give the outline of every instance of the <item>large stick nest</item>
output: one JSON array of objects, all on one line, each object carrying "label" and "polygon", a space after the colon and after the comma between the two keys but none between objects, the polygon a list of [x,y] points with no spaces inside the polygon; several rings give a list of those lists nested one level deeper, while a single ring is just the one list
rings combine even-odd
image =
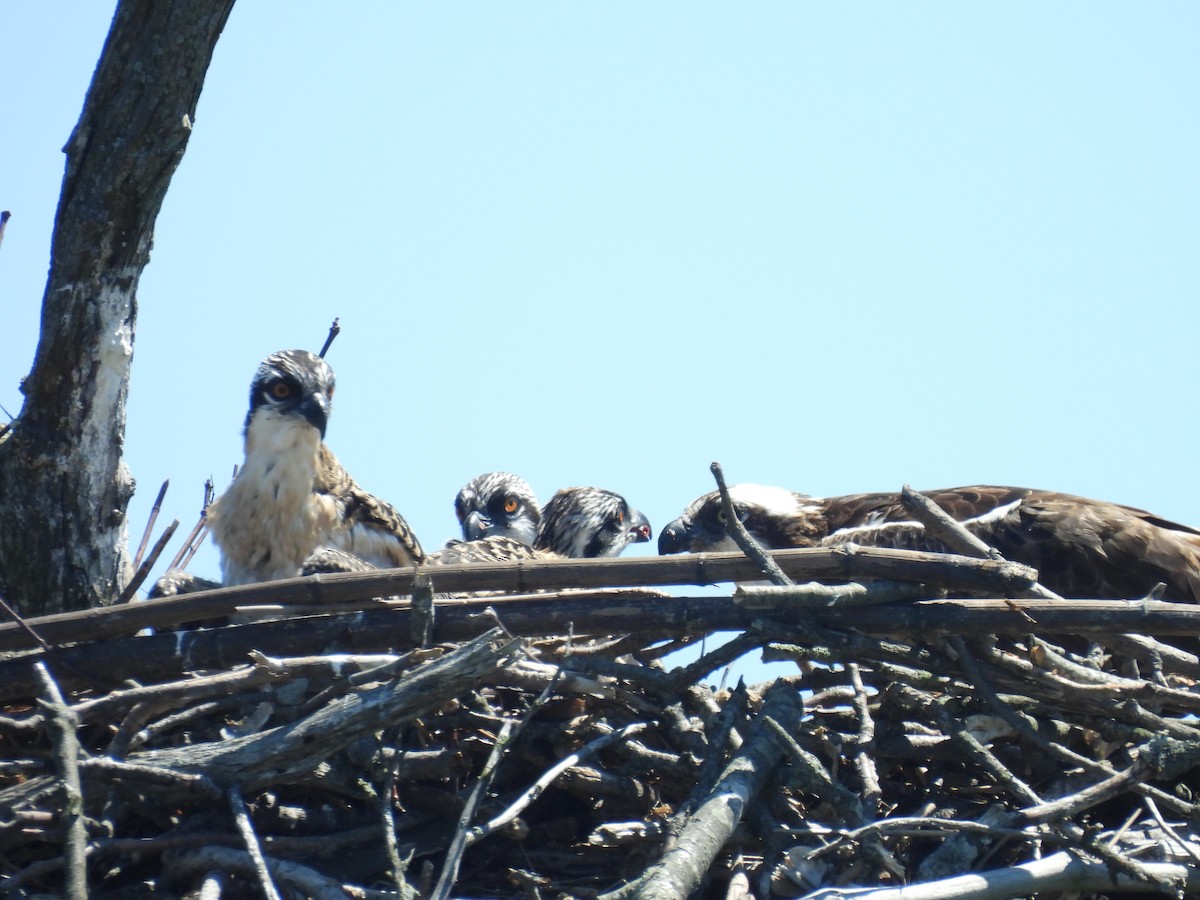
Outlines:
[{"label": "large stick nest", "polygon": [[[853,885],[880,897],[1008,897],[1053,890],[1178,892],[1200,888],[1200,807],[1194,802],[1200,747],[1196,608],[1160,602],[1033,599],[1035,572],[1001,560],[851,548],[774,553],[787,575],[836,583],[728,591],[723,596],[669,597],[646,586],[754,578],[756,565],[733,554],[619,561],[514,564],[438,571],[433,586],[413,570],[295,580],[115,607],[0,626],[0,818],[0,894],[103,897],[343,897],[842,896]],[[765,658],[793,662],[795,673],[768,684],[721,686],[726,666],[760,647]],[[304,616],[234,626],[213,618],[256,603],[280,604]],[[519,587],[541,593],[447,599],[444,595]],[[670,651],[698,644],[696,662],[663,664]],[[608,583],[622,589],[551,592],[547,588]]]}]

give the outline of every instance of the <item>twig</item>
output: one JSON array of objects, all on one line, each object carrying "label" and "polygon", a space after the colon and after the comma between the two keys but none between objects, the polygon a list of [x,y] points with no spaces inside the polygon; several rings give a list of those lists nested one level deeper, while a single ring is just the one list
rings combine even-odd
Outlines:
[{"label": "twig", "polygon": [[198,550],[207,534],[207,510],[214,498],[213,482],[211,477],[205,480],[204,489],[204,501],[198,519],[196,523],[185,539],[180,549],[168,567],[168,570],[185,570],[193,557]]},{"label": "twig", "polygon": [[[1000,561],[1006,561],[999,550],[990,546],[943,510],[930,498],[905,484],[902,489],[900,497],[902,504],[923,525],[930,536],[940,539],[950,549],[961,554]],[[1038,582],[1028,591],[1034,596],[1046,599],[1064,599]]]},{"label": "twig", "polygon": [[512,821],[541,795],[560,774],[608,746],[649,728],[652,723],[635,722],[609,734],[597,738],[562,759],[546,771],[509,806],[485,824],[473,827],[467,832],[466,843],[468,847],[494,833]]},{"label": "twig", "polygon": [[62,787],[63,799],[60,816],[66,836],[64,850],[65,872],[65,894],[68,900],[86,900],[88,893],[86,860],[87,836],[83,813],[83,793],[79,770],[80,747],[77,734],[78,721],[66,704],[60,690],[43,663],[39,662],[35,666],[42,681],[44,704],[50,711],[48,725],[55,742],[54,756]]},{"label": "twig", "polygon": [[672,848],[636,882],[617,891],[601,896],[609,898],[638,897],[653,900],[691,896],[699,886],[707,869],[737,825],[746,806],[758,795],[776,761],[784,752],[771,737],[771,726],[786,733],[798,727],[802,709],[796,690],[783,683],[778,683],[771,688],[756,722],[739,753],[731,760],[719,782],[682,828]]},{"label": "twig", "polygon": [[422,574],[415,577],[411,596],[412,614],[410,621],[410,637],[414,646],[420,648],[428,648],[434,632],[435,613],[434,590],[432,580],[428,574]]},{"label": "twig", "polygon": [[757,541],[751,536],[738,516],[732,502],[719,461],[713,461],[710,467],[719,491],[727,531],[739,547],[775,585],[792,585],[792,581]]},{"label": "twig", "polygon": [[[869,890],[854,893],[855,900],[1000,900],[1058,891],[1086,893],[1112,891],[1114,887],[1134,891],[1146,891],[1146,885],[1122,873],[1114,873],[1103,863],[1082,859],[1077,853],[1064,850],[1038,860],[1013,866],[900,887]],[[1200,871],[1185,866],[1170,864],[1145,864],[1144,868],[1156,878],[1190,891],[1200,889]],[[844,888],[826,888],[804,895],[803,900],[844,900],[848,895]]]},{"label": "twig", "polygon": [[1196,863],[1200,863],[1200,854],[1194,841],[1187,840],[1180,836],[1173,827],[1166,822],[1154,801],[1150,796],[1143,796],[1143,802],[1157,823],[1170,838],[1181,849]]},{"label": "twig", "polygon": [[[406,858],[401,857],[396,834],[395,799],[402,753],[397,750],[392,755],[391,763],[387,768],[380,806],[385,847],[389,859],[392,877],[398,896],[402,900],[414,900],[416,892],[407,877],[407,871],[414,857],[415,848],[411,848]],[[398,748],[400,735],[397,731],[395,743]]]},{"label": "twig", "polygon": [[335,318],[331,324],[327,337],[318,355],[319,357],[324,358],[332,343],[340,332],[339,318]]},{"label": "twig", "polygon": [[228,789],[228,798],[237,828],[243,839],[248,853],[253,863],[257,878],[267,900],[282,900],[269,870],[260,844],[250,819],[240,788],[236,785],[230,785]]},{"label": "twig", "polygon": [[140,566],[143,554],[147,545],[155,523],[160,512],[165,495],[169,485],[169,478],[162,483],[155,500],[133,561],[133,565],[136,570]]},{"label": "twig", "polygon": [[149,555],[136,571],[134,576],[126,586],[113,604],[120,605],[130,602],[139,588],[148,576],[166,545],[174,534],[180,522],[176,518],[170,524],[156,542]]},{"label": "twig", "polygon": [[547,701],[554,686],[553,681],[531,704],[519,720],[511,718],[506,719],[490,753],[487,762],[477,779],[460,816],[454,838],[448,851],[439,878],[428,900],[446,900],[457,879],[463,855],[467,848],[471,822],[486,790],[494,778],[500,762],[515,736],[529,721],[537,710]]},{"label": "twig", "polygon": [[853,752],[855,764],[863,785],[863,797],[864,811],[869,815],[877,813],[882,796],[882,791],[874,761],[875,727],[858,664],[849,662],[847,669],[854,691],[854,706],[860,725]]}]

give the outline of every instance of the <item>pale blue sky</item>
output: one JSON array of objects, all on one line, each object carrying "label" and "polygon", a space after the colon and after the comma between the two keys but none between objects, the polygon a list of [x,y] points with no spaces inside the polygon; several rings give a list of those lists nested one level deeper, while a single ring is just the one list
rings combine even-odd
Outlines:
[{"label": "pale blue sky", "polygon": [[[190,145],[160,214],[152,260],[143,277],[129,408],[127,459],[139,484],[129,529],[135,542],[161,479],[173,481],[164,515],[192,526],[208,474],[222,487],[238,459],[248,382],[262,356],[287,346],[318,348],[334,315],[344,327],[329,356],[339,385],[328,441],[358,481],[400,506],[428,548],[454,535],[453,494],[478,472],[503,468],[523,474],[545,500],[558,487],[587,482],[620,491],[659,528],[712,485],[707,463],[720,459],[729,477],[822,494],[987,482],[1053,488],[1142,506],[1168,517],[1200,525],[1200,487],[1194,477],[1200,265],[1200,7],[1190,3],[812,4],[578,3],[550,5],[260,2],[236,6],[210,69]],[[0,103],[0,207],[14,212],[0,251],[0,402],[15,414],[33,351],[66,143],[105,36],[113,3],[2,5],[0,49],[8,75]],[[211,549],[193,568],[215,575]]]}]

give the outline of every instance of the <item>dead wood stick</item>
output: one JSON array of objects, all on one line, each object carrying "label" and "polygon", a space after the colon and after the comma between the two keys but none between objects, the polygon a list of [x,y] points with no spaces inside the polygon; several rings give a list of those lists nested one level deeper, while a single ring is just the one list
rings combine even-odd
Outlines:
[{"label": "dead wood stick", "polygon": [[397,895],[402,900],[412,900],[416,895],[416,891],[408,880],[406,873],[415,855],[415,846],[410,848],[407,857],[401,857],[396,829],[395,806],[394,798],[398,788],[400,765],[403,753],[398,751],[403,729],[396,729],[391,742],[393,746],[391,759],[387,767],[380,805],[384,842],[389,861],[393,883],[396,887]]},{"label": "dead wood stick", "polygon": [[873,818],[878,813],[882,794],[879,778],[874,762],[875,726],[859,667],[857,663],[849,663],[846,668],[854,690],[854,708],[859,720],[859,732],[855,740],[853,754],[854,761],[863,785],[863,797],[864,811]]},{"label": "dead wood stick", "polygon": [[867,583],[854,583],[831,585],[814,582],[785,586],[738,586],[733,596],[734,601],[749,608],[767,609],[781,606],[811,608],[884,605],[897,602],[921,599],[932,599],[945,594],[944,590],[917,583],[890,581],[875,581]]},{"label": "dead wood stick", "polygon": [[989,545],[948,514],[929,497],[904,484],[900,496],[902,504],[925,528],[927,534],[941,541],[955,552],[980,558],[1003,559],[999,551]]},{"label": "dead wood stick", "polygon": [[169,479],[163,481],[153,505],[146,525],[133,560],[133,566],[135,570],[140,567],[143,555],[159,513],[167,490],[169,486]]},{"label": "dead wood stick", "polygon": [[240,788],[235,784],[228,787],[228,801],[238,831],[242,837],[247,852],[252,862],[258,882],[267,900],[281,900],[280,894],[273,881],[243,798]]},{"label": "dead wood stick", "polygon": [[167,544],[173,536],[179,525],[179,520],[175,519],[168,526],[156,542],[149,555],[137,569],[133,577],[114,602],[114,605],[122,605],[132,600],[137,590],[144,582]]},{"label": "dead wood stick", "polygon": [[[292,723],[240,738],[130,754],[129,763],[164,770],[162,774],[178,778],[197,772],[221,786],[240,782],[247,790],[306,774],[322,761],[365,734],[419,717],[462,693],[520,651],[518,642],[504,639],[495,628],[437,660],[422,665],[399,680],[335,700],[319,710]],[[55,789],[55,780],[46,775],[0,790],[0,809],[9,803],[18,808]]]},{"label": "dead wood stick", "polygon": [[472,819],[487,788],[494,777],[499,761],[508,748],[514,730],[519,722],[515,719],[507,719],[499,732],[488,760],[473,787],[460,816],[455,835],[448,850],[437,882],[429,900],[447,900],[457,879]]},{"label": "dead wood stick", "polygon": [[429,900],[446,900],[457,879],[463,855],[469,845],[470,824],[485,793],[492,783],[501,760],[508,751],[513,739],[528,723],[549,697],[554,686],[552,681],[530,704],[520,719],[506,718],[482,771],[476,781],[459,818],[455,835],[448,850],[437,882]]},{"label": "dead wood stick", "polygon": [[54,741],[54,757],[62,788],[64,800],[61,807],[60,816],[66,838],[64,846],[65,876],[65,896],[70,900],[86,900],[88,893],[86,858],[87,840],[83,809],[84,798],[79,769],[80,746],[77,733],[78,721],[66,704],[58,686],[45,666],[39,661],[35,666],[42,683],[43,703],[49,711],[48,728]]},{"label": "dead wood stick", "polygon": [[[163,854],[164,868],[180,876],[195,874],[205,875],[214,870],[255,879],[257,872],[254,862],[246,851],[222,847],[211,846],[193,850],[174,850]],[[348,895],[341,883],[323,875],[311,868],[291,861],[267,858],[265,864],[273,879],[312,900],[346,900]]]},{"label": "dead wood stick", "polygon": [[[930,498],[905,484],[902,488],[900,499],[905,508],[923,525],[930,536],[937,538],[956,553],[1001,561],[1006,559],[1000,552],[969,531],[966,527],[943,510]],[[1039,583],[1031,587],[1030,594],[1045,599],[1063,599]]]},{"label": "dead wood stick", "polygon": [[613,732],[595,739],[562,759],[547,770],[511,804],[485,824],[472,827],[467,833],[466,842],[468,847],[494,833],[515,819],[529,806],[566,770],[574,766],[608,746],[649,728],[652,723],[635,721]]},{"label": "dead wood stick", "polygon": [[[1149,634],[1195,634],[1200,628],[1200,607],[1194,604],[1100,600],[1061,601],[948,599],[874,608],[774,611],[760,633],[768,657],[831,661],[831,654],[862,653],[876,660],[892,661],[930,672],[927,654],[897,640],[906,635],[922,639],[955,633],[1028,634],[1030,613],[1037,617],[1041,634],[1099,635],[1116,631]],[[225,668],[255,650],[276,655],[297,656],[332,647],[345,652],[375,653],[392,649],[407,631],[408,609],[401,608],[287,620],[232,627],[132,637],[54,649],[60,683],[93,684],[102,676],[110,680],[105,690],[124,679],[146,681],[176,678],[186,669]],[[488,605],[501,609],[506,627],[514,634],[535,637],[565,633],[572,622],[577,635],[605,635],[635,627],[644,639],[751,629],[762,614],[739,608],[722,596],[652,598],[612,596],[601,609],[577,600],[526,598],[512,601],[496,598],[448,603],[441,601],[436,641],[470,640],[484,627],[474,615]],[[0,660],[0,699],[27,698],[38,691],[30,657]],[[826,629],[838,629],[830,646],[783,648],[788,640],[807,641],[807,635],[793,635],[791,621],[802,616]],[[68,630],[82,640],[90,638],[84,620],[55,629],[60,640]],[[643,676],[670,684],[669,675],[634,666]],[[597,671],[577,655],[572,666],[582,671]],[[9,634],[14,644],[32,643],[21,633]],[[1013,669],[1014,676],[1025,680],[1028,661],[1025,670]],[[841,629],[860,629],[862,635]]]},{"label": "dead wood stick", "polygon": [[1018,820],[1032,825],[1052,822],[1071,818],[1081,812],[1113,798],[1133,788],[1150,770],[1149,764],[1138,758],[1127,770],[1115,773],[1111,777],[1068,796],[1052,801],[1046,801],[1019,811]]},{"label": "dead wood stick", "polygon": [[[407,568],[357,573],[334,573],[223,588],[117,606],[36,617],[27,621],[49,642],[96,640],[124,633],[231,615],[244,605],[267,605],[371,603],[372,597],[410,594],[421,569]],[[526,592],[543,588],[665,584],[705,584],[728,580],[746,580],[760,575],[756,566],[739,553],[722,553],[624,559],[579,559],[472,564],[437,567],[438,590],[451,592],[489,590]],[[1033,570],[1024,566],[952,555],[842,545],[838,547],[775,551],[773,555],[784,570],[810,578],[849,580],[865,577],[902,578],[949,588],[1005,594],[1024,590],[1036,579]],[[14,623],[0,623],[0,650],[28,649],[31,645]],[[439,613],[470,601],[439,601]],[[609,633],[628,631],[624,626]],[[490,598],[501,605],[504,598]]]},{"label": "dead wood stick", "polygon": [[[855,894],[856,900],[1006,900],[1048,892],[1065,891],[1087,893],[1113,891],[1114,885],[1122,890],[1152,892],[1160,890],[1157,884],[1148,884],[1121,873],[1112,872],[1106,864],[1085,859],[1075,852],[1064,850],[1027,863],[901,887],[880,888]],[[1161,863],[1146,863],[1141,866],[1159,881],[1189,891],[1200,889],[1200,868]],[[806,895],[805,900],[845,900],[846,889],[833,887],[817,890]]]},{"label": "dead wood stick", "polygon": [[783,751],[773,739],[767,723],[774,723],[788,733],[798,728],[803,709],[796,691],[791,686],[780,683],[770,689],[757,719],[738,754],[730,762],[717,785],[683,826],[672,848],[635,883],[601,896],[610,899],[633,897],[657,900],[690,896],[696,891],[710,866],[740,820],[745,808],[758,794]]},{"label": "dead wood stick", "polygon": [[1166,822],[1153,799],[1148,796],[1143,796],[1143,802],[1157,823],[1176,845],[1196,863],[1200,863],[1200,856],[1194,840],[1186,840],[1178,834],[1174,827]]},{"label": "dead wood stick", "polygon": [[[1048,739],[1041,730],[1032,726],[1026,717],[1019,714],[1000,696],[963,638],[955,636],[951,641],[959,661],[964,667],[978,695],[984,699],[985,703],[1036,750],[1055,756],[1074,766],[1078,766],[1107,777],[1117,774],[1116,769],[1105,760],[1097,760],[1071,750],[1060,742]],[[1151,785],[1140,783],[1133,787],[1148,798],[1157,797],[1175,811],[1185,815],[1195,816],[1199,811],[1195,805]]]},{"label": "dead wood stick", "polygon": [[766,550],[751,536],[738,516],[732,502],[719,462],[713,461],[710,467],[718,488],[727,531],[738,546],[775,585],[785,586],[793,583]]},{"label": "dead wood stick", "polygon": [[168,570],[184,570],[201,545],[207,532],[207,510],[214,498],[213,481],[211,477],[205,480],[204,489],[204,501],[197,522],[185,539],[182,546],[168,567]]}]

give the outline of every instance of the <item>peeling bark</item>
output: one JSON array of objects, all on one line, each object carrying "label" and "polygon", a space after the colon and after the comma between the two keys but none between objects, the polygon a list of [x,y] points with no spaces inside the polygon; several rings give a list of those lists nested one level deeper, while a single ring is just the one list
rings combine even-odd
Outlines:
[{"label": "peeling bark", "polygon": [[24,615],[83,609],[112,602],[130,576],[125,512],[135,483],[122,462],[126,403],[135,332],[137,284],[150,255],[154,224],[172,176],[185,150],[206,70],[234,0],[187,0],[166,4],[145,0],[120,0],[79,121],[65,147],[67,160],[53,238],[50,271],[42,306],[40,338],[32,370],[22,386],[26,401],[20,414],[0,442],[0,593]]}]

